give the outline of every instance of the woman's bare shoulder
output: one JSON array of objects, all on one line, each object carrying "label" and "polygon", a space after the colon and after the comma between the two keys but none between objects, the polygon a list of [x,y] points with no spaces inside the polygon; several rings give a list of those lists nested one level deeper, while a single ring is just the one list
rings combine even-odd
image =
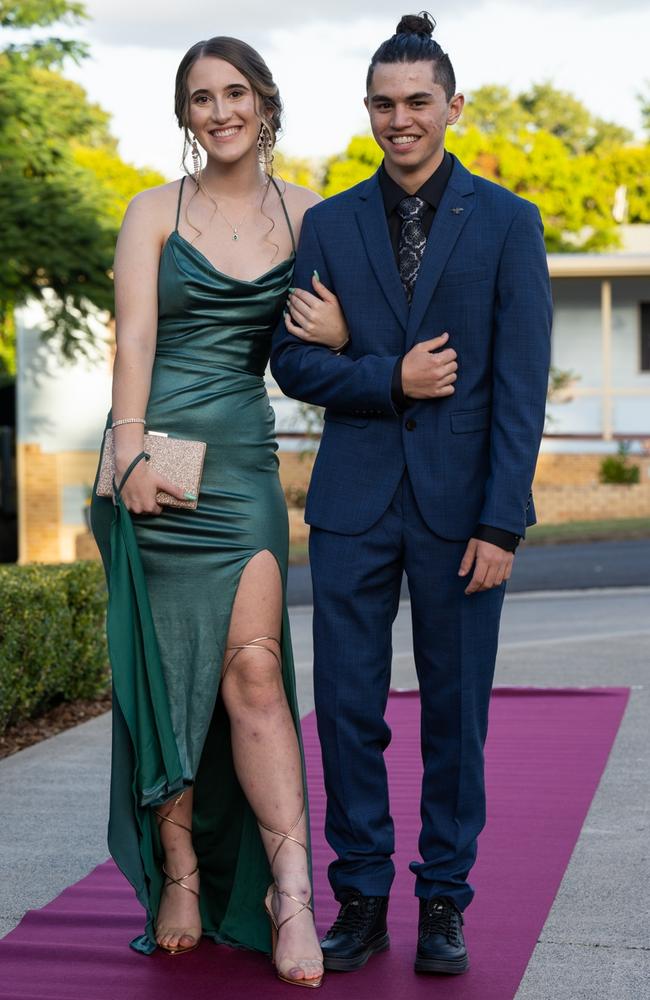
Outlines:
[{"label": "woman's bare shoulder", "polygon": [[290,210],[298,212],[302,215],[310,208],[322,200],[321,196],[316,192],[309,188],[284,181],[282,181],[283,189],[283,196]]},{"label": "woman's bare shoulder", "polygon": [[299,239],[303,220],[306,211],[322,200],[320,195],[308,188],[281,180],[279,185],[291,222],[297,244]]},{"label": "woman's bare shoulder", "polygon": [[159,230],[169,233],[174,227],[181,182],[181,178],[167,183],[143,190],[133,197],[128,205],[125,217],[125,222],[136,221],[154,230]]}]

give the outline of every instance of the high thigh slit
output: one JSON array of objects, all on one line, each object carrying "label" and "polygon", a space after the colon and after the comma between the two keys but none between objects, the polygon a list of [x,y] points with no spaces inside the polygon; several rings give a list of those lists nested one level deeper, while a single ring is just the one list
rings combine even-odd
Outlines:
[{"label": "high thigh slit", "polygon": [[131,945],[147,954],[155,949],[154,927],[163,885],[161,844],[153,810],[193,785],[193,840],[200,871],[200,905],[203,933],[216,940],[269,952],[271,938],[262,903],[272,877],[257,823],[238,782],[233,766],[229,721],[219,689],[232,612],[241,578],[251,559],[268,550],[278,565],[282,595],[282,625],[276,641],[285,694],[299,735],[299,720],[286,598],[289,520],[279,479],[273,414],[263,382],[274,328],[281,315],[291,279],[293,255],[253,281],[240,281],[222,273],[178,234],[178,213],[175,229],[164,246],[160,260],[158,334],[146,417],[148,429],[208,443],[197,510],[164,508],[160,515],[130,516],[122,504],[93,496],[92,525],[109,581],[108,633],[114,685],[113,747],[109,848],[146,910],[145,933]]}]

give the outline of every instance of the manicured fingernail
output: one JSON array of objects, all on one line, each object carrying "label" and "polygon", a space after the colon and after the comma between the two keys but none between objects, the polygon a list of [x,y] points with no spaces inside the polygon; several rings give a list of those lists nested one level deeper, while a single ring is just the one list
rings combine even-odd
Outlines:
[{"label": "manicured fingernail", "polygon": [[315,268],[313,272],[313,273],[317,280],[320,281],[320,277],[318,272]]},{"label": "manicured fingernail", "polygon": [[296,291],[296,287],[290,287],[289,289],[289,293],[294,293]]},{"label": "manicured fingernail", "polygon": [[198,496],[192,492],[186,491],[183,497],[187,500],[194,501],[198,499]]}]

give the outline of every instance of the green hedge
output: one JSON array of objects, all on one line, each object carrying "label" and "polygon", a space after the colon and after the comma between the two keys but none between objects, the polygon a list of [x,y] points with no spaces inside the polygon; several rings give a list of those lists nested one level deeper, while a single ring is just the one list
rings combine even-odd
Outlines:
[{"label": "green hedge", "polygon": [[105,632],[106,588],[101,564],[89,561],[58,565],[37,564],[22,566],[10,565],[0,566],[0,732],[4,732],[7,726],[36,715],[58,702],[97,697],[108,689],[109,671]]}]

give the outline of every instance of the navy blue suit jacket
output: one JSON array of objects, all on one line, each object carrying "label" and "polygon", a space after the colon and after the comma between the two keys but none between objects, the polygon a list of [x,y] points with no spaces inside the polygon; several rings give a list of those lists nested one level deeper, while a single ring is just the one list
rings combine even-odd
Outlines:
[{"label": "navy blue suit jacket", "polygon": [[[274,335],[271,364],[274,377],[287,396],[325,407],[325,426],[310,485],[305,516],[307,523],[337,533],[356,534],[369,529],[385,511],[406,468],[422,515],[434,533],[451,540],[469,539],[479,522],[524,536],[526,525],[536,523],[530,489],[544,423],[550,350],[551,299],[542,225],[537,207],[499,186],[471,174],[455,159],[451,176],[436,213],[409,308],[395,262],[377,175],[313,207],[304,216],[293,285],[310,290],[313,269],[339,299],[350,330],[350,344],[342,356],[291,335],[282,322]],[[404,413],[397,414],[390,395],[395,361],[417,343],[446,332],[458,356],[458,377],[453,396],[412,402]]]}]

